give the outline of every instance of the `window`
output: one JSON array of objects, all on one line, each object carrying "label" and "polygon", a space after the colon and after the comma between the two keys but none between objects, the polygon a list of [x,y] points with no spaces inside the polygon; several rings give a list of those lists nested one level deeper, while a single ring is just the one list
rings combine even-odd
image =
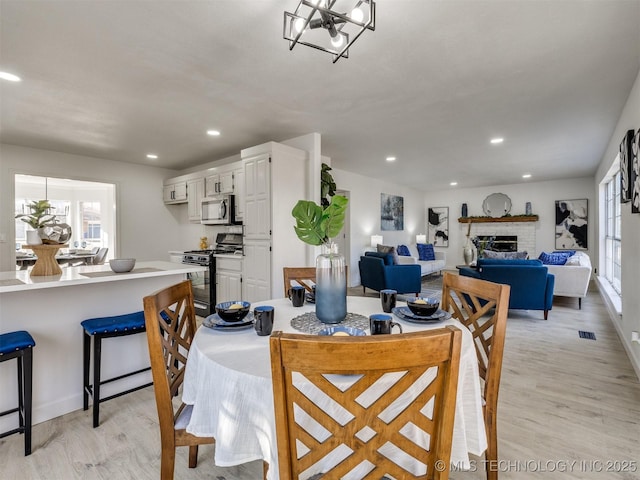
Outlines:
[{"label": "window", "polygon": [[[50,213],[56,217],[56,222],[69,224],[72,229],[72,236],[69,242],[69,248],[91,249],[95,247],[108,247],[110,252],[115,252],[115,185],[111,184],[67,179],[15,174],[15,213],[30,213],[26,205],[35,200],[47,199],[51,205]],[[15,239],[17,251],[26,243],[26,231],[32,228],[19,219],[15,221]]]},{"label": "window", "polygon": [[619,295],[621,291],[621,215],[620,192],[620,173],[618,170],[605,184],[605,273],[605,277]]}]

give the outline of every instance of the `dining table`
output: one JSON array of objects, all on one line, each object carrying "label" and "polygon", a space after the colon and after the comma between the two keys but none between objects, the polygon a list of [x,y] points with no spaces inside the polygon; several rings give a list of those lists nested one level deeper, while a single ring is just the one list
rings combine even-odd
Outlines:
[{"label": "dining table", "polygon": [[[213,436],[216,441],[214,460],[217,466],[233,466],[257,460],[268,461],[267,480],[279,479],[273,391],[272,387],[269,336],[259,336],[250,323],[246,328],[229,329],[211,328],[212,323],[205,320],[194,336],[188,355],[182,397],[184,403],[193,407],[186,431],[197,436]],[[401,324],[404,333],[453,325],[462,330],[462,341],[451,457],[451,463],[458,469],[470,469],[469,453],[481,456],[487,447],[477,356],[470,331],[448,314],[441,321],[416,323],[394,313],[394,321]],[[251,309],[261,305],[272,305],[275,310],[273,331],[316,334],[317,328],[309,318],[314,318],[315,304],[307,303],[300,307],[294,307],[288,297],[253,303]],[[380,298],[348,296],[346,324],[352,318],[361,320],[360,327],[369,335],[368,315],[383,313]]]}]

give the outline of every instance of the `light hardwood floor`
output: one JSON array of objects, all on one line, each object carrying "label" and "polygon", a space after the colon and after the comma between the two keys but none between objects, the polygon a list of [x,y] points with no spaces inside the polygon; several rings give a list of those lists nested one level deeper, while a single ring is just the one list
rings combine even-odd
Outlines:
[{"label": "light hardwood floor", "polygon": [[[554,480],[575,479],[638,480],[640,476],[640,385],[608,316],[598,292],[591,288],[581,311],[573,299],[556,299],[548,321],[542,320],[542,311],[510,311],[505,350],[498,416],[500,468],[501,480],[538,479]],[[33,426],[33,455],[24,458],[22,435],[13,435],[0,440],[0,480],[25,479],[159,479],[159,431],[152,388],[101,404],[101,426],[96,429],[91,428],[91,411],[79,411]],[[262,463],[258,461],[234,467],[216,467],[213,461],[214,446],[201,446],[197,469],[187,469],[187,449],[178,449],[175,479],[251,480],[262,478]],[[484,479],[482,458],[474,458],[477,472],[452,472],[451,478],[461,480]],[[578,338],[578,329],[595,332],[597,341]],[[635,462],[635,471],[621,472],[624,462]]]}]

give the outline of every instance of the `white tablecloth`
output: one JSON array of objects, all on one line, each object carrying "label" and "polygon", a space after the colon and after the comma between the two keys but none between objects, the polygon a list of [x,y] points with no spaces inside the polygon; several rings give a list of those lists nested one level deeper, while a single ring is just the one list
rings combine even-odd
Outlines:
[{"label": "white tablecloth", "polygon": [[[194,406],[187,432],[199,436],[212,436],[216,439],[215,464],[221,466],[237,465],[255,460],[265,460],[269,463],[268,480],[278,480],[277,448],[270,361],[269,336],[257,336],[254,329],[226,332],[201,327],[196,334],[189,355],[184,382],[183,401]],[[399,320],[405,333],[450,325],[458,326],[462,332],[462,346],[451,461],[459,468],[469,468],[468,452],[480,456],[487,446],[483,415],[477,360],[470,332],[454,319],[426,326]],[[314,305],[306,304],[295,309],[287,298],[252,304],[252,308],[258,305],[273,305],[275,309],[274,331],[296,332],[290,324],[291,319],[303,313],[314,310]],[[379,298],[348,296],[347,311],[364,315],[382,312]]]}]

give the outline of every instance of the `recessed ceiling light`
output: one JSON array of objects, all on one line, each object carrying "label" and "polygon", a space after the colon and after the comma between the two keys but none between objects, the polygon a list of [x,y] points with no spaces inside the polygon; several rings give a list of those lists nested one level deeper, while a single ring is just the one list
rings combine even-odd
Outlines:
[{"label": "recessed ceiling light", "polygon": [[220,131],[216,130],[207,130],[207,135],[214,136],[218,136],[220,135]]},{"label": "recessed ceiling light", "polygon": [[20,82],[21,78],[13,74],[7,72],[1,71],[0,72],[0,78],[6,80],[14,82]]},{"label": "recessed ceiling light", "polygon": [[450,182],[450,186],[455,186],[459,183],[457,182],[453,181],[455,182]]},{"label": "recessed ceiling light", "polygon": [[389,156],[385,158],[387,162],[392,162],[396,160],[396,157],[394,156]]},{"label": "recessed ceiling light", "polygon": [[523,173],[522,178],[531,178],[532,175],[530,174],[524,174]]},{"label": "recessed ceiling light", "polygon": [[492,138],[490,141],[491,144],[500,144],[504,142],[504,138]]},{"label": "recessed ceiling light", "polygon": [[150,159],[157,159],[158,157],[158,155],[154,154],[147,154],[146,157]]}]

